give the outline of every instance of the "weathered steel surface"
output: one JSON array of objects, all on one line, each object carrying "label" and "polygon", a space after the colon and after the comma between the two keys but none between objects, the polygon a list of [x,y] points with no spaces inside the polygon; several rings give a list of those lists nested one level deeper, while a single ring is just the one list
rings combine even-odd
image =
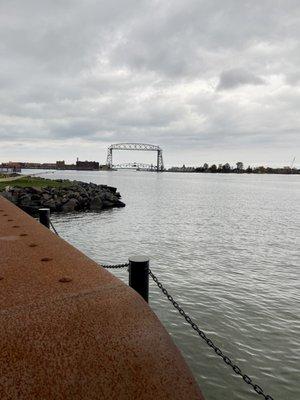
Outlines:
[{"label": "weathered steel surface", "polygon": [[27,399],[31,400],[90,399],[173,399],[203,399],[199,389],[180,353],[157,318],[142,298],[119,280],[37,222],[0,196],[0,386],[1,400]]}]

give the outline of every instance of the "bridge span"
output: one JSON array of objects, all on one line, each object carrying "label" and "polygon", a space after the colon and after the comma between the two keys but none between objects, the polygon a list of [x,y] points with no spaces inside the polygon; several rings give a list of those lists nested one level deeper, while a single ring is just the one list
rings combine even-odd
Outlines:
[{"label": "bridge span", "polygon": [[[117,168],[117,165],[113,165],[113,150],[146,151],[153,151],[157,152],[156,166],[155,166],[150,170],[155,170],[158,172],[164,171],[164,166],[163,161],[162,150],[159,146],[150,144],[138,143],[119,143],[117,144],[113,144],[108,147],[107,160],[106,165],[110,168]],[[147,168],[150,169],[151,165],[149,164],[139,164],[141,165],[147,165]],[[139,163],[129,163],[128,165],[138,164]],[[135,168],[130,166],[127,168]],[[118,164],[121,165],[125,165],[127,164]]]},{"label": "bridge span", "polygon": [[140,163],[133,162],[135,163],[130,163],[114,164],[113,167],[115,169],[132,169],[136,170],[153,171],[157,171],[157,166],[152,164]]}]

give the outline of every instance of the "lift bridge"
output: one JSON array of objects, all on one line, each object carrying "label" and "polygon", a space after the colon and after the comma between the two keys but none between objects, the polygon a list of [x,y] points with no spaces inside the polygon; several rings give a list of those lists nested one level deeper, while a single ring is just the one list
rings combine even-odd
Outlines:
[{"label": "lift bridge", "polygon": [[[163,159],[162,154],[162,150],[159,146],[155,145],[139,143],[119,143],[117,144],[113,144],[108,147],[107,160],[106,165],[110,168],[124,168],[137,169],[155,171],[159,172],[164,171]],[[131,163],[119,164],[113,165],[113,150],[118,150],[149,151],[153,151],[157,152],[156,165],[139,163]]]}]

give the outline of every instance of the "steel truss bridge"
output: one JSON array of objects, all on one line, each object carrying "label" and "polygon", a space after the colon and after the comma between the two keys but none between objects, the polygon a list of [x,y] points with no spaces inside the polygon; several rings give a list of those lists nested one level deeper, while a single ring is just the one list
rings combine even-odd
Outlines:
[{"label": "steel truss bridge", "polygon": [[[107,167],[112,168],[125,168],[124,165],[126,165],[130,168],[152,170],[159,172],[164,170],[164,167],[162,154],[162,150],[159,146],[155,145],[139,143],[119,143],[117,144],[113,144],[108,147],[107,157],[107,161],[106,163]],[[153,151],[157,152],[156,166],[152,166],[148,164],[133,163],[125,164],[119,164],[118,166],[113,164],[113,150],[118,150],[149,151]],[[147,166],[144,168],[141,166]]]},{"label": "steel truss bridge", "polygon": [[131,169],[149,171],[157,171],[157,166],[152,164],[138,163],[137,163],[133,162],[135,163],[130,163],[114,164],[113,167],[115,169]]}]

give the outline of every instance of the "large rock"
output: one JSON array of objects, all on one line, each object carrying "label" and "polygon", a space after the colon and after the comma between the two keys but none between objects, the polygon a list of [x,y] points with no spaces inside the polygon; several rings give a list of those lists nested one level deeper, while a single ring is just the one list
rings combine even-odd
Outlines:
[{"label": "large rock", "polygon": [[31,195],[29,194],[26,194],[22,195],[19,199],[20,204],[24,206],[30,206],[32,201]]},{"label": "large rock", "polygon": [[106,200],[104,200],[103,203],[103,208],[105,209],[114,207],[114,203],[110,201]]},{"label": "large rock", "polygon": [[117,207],[122,208],[120,207],[125,207],[126,206],[125,203],[119,200],[116,202],[115,202],[114,206]]},{"label": "large rock", "polygon": [[52,195],[51,194],[46,192],[47,193],[42,193],[42,198],[47,201],[48,200],[52,198]]},{"label": "large rock", "polygon": [[69,199],[62,207],[62,211],[65,212],[71,212],[76,210],[78,205],[78,201],[76,199],[72,198],[73,199]]},{"label": "large rock", "polygon": [[31,187],[31,192],[37,194],[41,194],[43,193],[43,189],[41,188],[35,187]]},{"label": "large rock", "polygon": [[42,206],[45,207],[50,208],[51,211],[56,211],[56,208],[57,204],[55,200],[50,198],[49,200],[43,201],[41,203]]},{"label": "large rock", "polygon": [[106,201],[113,203],[116,202],[117,199],[115,195],[114,195],[110,192],[106,192],[105,195],[105,197],[104,197]]},{"label": "large rock", "polygon": [[100,211],[103,207],[103,202],[101,198],[102,197],[97,197],[93,198],[90,202],[90,210],[95,211]]},{"label": "large rock", "polygon": [[9,191],[5,191],[0,194],[8,200],[14,203],[15,204],[17,204],[18,200],[18,196],[16,195],[14,195],[14,193]]}]

